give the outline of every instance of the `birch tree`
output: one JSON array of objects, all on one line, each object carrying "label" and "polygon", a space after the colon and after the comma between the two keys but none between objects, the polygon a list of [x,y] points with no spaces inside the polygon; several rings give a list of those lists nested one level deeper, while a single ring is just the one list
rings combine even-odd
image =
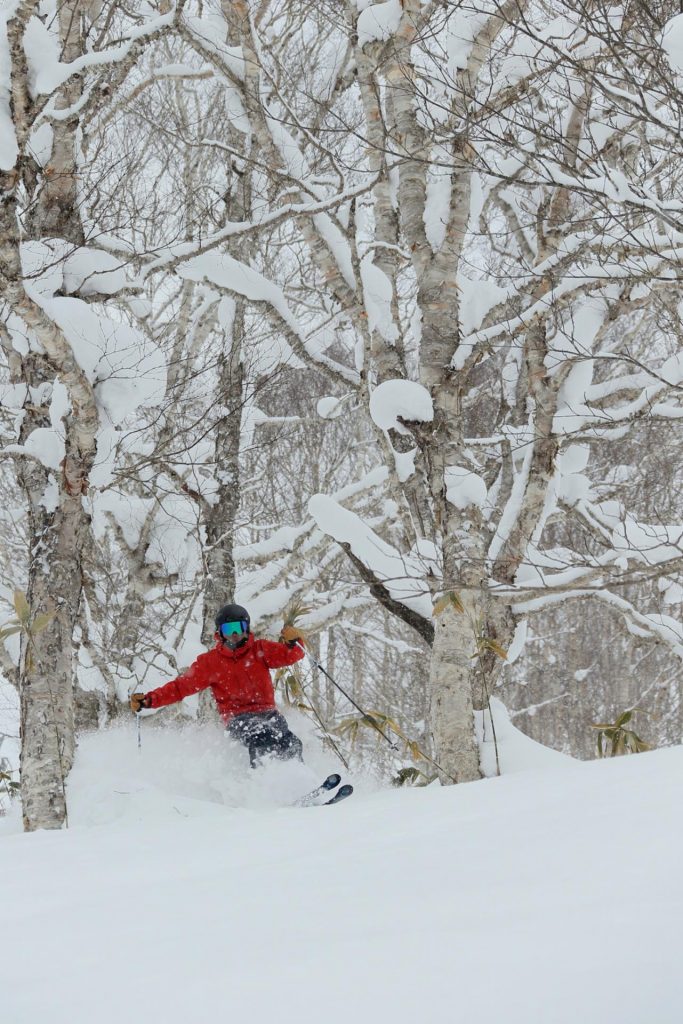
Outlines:
[{"label": "birch tree", "polygon": [[[89,302],[66,294],[98,296],[90,278],[91,271],[113,271],[121,265],[118,259],[87,252],[82,195],[79,191],[79,116],[96,102],[100,86],[112,63],[130,68],[140,44],[173,23],[171,17],[150,18],[133,27],[110,10],[99,32],[91,21],[102,13],[101,5],[24,3],[15,4],[3,18],[2,30],[6,38],[2,127],[2,243],[0,259],[0,286],[4,303],[2,342],[14,391],[11,400],[21,413],[17,444],[11,446],[27,508],[29,556],[27,594],[19,593],[15,603],[22,630],[19,682],[21,702],[21,771],[24,820],[27,829],[60,827],[66,819],[65,783],[74,753],[73,675],[74,636],[82,589],[82,557],[89,527],[89,485],[98,450],[98,437],[115,416],[104,395],[106,379],[122,367],[115,357],[138,347],[122,325],[90,311]],[[91,66],[97,69],[85,88],[83,76]],[[107,49],[107,34],[118,37],[116,45]]]},{"label": "birch tree", "polygon": [[[590,457],[596,446],[619,439],[642,416],[678,420],[679,367],[677,333],[668,330],[661,278],[673,256],[671,218],[655,194],[677,186],[671,154],[679,144],[652,102],[669,111],[676,98],[660,46],[650,46],[644,69],[632,58],[632,41],[651,39],[649,17],[638,4],[628,8],[615,34],[612,15],[597,4],[577,12],[562,4],[423,5],[409,1],[340,10],[233,4],[229,13],[246,65],[237,69],[234,51],[207,44],[199,22],[192,22],[187,37],[216,63],[239,95],[270,167],[273,198],[287,181],[287,199],[313,196],[315,204],[291,206],[281,236],[298,255],[300,276],[260,290],[295,353],[327,375],[336,394],[370,414],[384,469],[355,492],[391,497],[393,514],[364,522],[359,502],[316,496],[300,547],[319,532],[340,543],[372,593],[432,645],[430,685],[435,756],[445,780],[465,781],[480,776],[472,712],[485,709],[501,655],[517,656],[524,636],[524,617],[549,604],[581,595],[611,603],[632,627],[652,632],[680,650],[680,633],[620,595],[624,584],[680,569],[679,527],[646,526],[618,498],[606,503],[589,475]],[[635,364],[624,345],[628,332],[657,323],[657,344]],[[561,539],[562,519],[581,520],[596,547],[574,549]],[[214,284],[233,293],[238,289],[221,261],[203,265]],[[298,299],[302,289],[316,290],[323,312],[318,317]],[[283,208],[272,201],[261,227],[276,226]],[[610,81],[616,72],[633,87],[615,91]],[[432,622],[432,599],[446,596]]]}]

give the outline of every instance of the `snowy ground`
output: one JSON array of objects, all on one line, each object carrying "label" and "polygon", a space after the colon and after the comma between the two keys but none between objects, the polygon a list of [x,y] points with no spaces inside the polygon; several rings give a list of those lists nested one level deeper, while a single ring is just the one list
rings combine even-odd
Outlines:
[{"label": "snowy ground", "polygon": [[[257,1024],[450,1021],[494,1024],[678,1024],[683,1012],[682,943],[683,875],[681,871],[683,747],[606,762],[582,764],[543,754],[534,768],[458,788],[387,791],[362,783],[352,800],[328,809],[275,809],[257,786],[249,790],[213,734],[148,732],[138,757],[133,729],[120,729],[83,741],[71,785],[71,829],[62,833],[9,834],[16,822],[5,820],[0,835],[0,1019],[8,1024],[136,1024],[153,1020],[169,1024],[223,1020]],[[215,771],[228,768],[236,778],[220,787]]]}]

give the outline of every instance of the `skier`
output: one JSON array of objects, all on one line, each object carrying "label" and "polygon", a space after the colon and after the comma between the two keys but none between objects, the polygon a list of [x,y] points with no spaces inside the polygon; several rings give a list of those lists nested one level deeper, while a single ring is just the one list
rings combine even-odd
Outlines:
[{"label": "skier", "polygon": [[303,657],[303,635],[293,626],[284,626],[280,635],[281,642],[256,639],[250,631],[250,618],[246,609],[236,604],[228,604],[221,608],[216,617],[216,644],[211,650],[200,655],[190,667],[176,679],[145,694],[133,693],[130,699],[131,709],[136,713],[143,709],[165,707],[210,686],[228,735],[248,748],[251,766],[256,767],[264,756],[271,754],[282,760],[297,758],[302,760],[302,742],[290,729],[284,717],[277,711],[270,670],[294,664]]}]

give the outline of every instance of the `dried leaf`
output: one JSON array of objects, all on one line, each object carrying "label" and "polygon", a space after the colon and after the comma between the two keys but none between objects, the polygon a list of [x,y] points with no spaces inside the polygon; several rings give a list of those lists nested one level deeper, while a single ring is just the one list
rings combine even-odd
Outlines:
[{"label": "dried leaf", "polygon": [[359,719],[353,717],[345,719],[337,725],[333,731],[339,735],[349,735],[354,742],[357,736],[360,722]]},{"label": "dried leaf", "polygon": [[44,630],[54,618],[56,613],[53,610],[48,612],[41,612],[36,615],[31,625],[31,631],[34,635]]},{"label": "dried leaf", "polygon": [[283,626],[292,626],[296,624],[297,620],[311,612],[311,607],[305,605],[301,602],[295,599],[290,603],[289,607],[285,611],[283,619]]},{"label": "dried leaf", "polygon": [[500,658],[503,660],[507,660],[507,653],[498,642],[490,638],[486,638],[486,648],[490,650]]},{"label": "dried leaf", "polygon": [[420,760],[424,758],[423,754],[419,747],[418,742],[411,740],[407,742],[407,747],[411,757],[414,760]]},{"label": "dried leaf", "polygon": [[0,630],[0,641],[3,641],[13,635],[19,632],[23,629],[23,626],[19,624],[7,626]]},{"label": "dried leaf", "polygon": [[24,592],[18,589],[16,589],[13,596],[14,605],[19,621],[23,626],[28,626],[30,619],[30,607],[26,596]]},{"label": "dried leaf", "polygon": [[399,725],[392,719],[388,716],[380,712],[374,710],[370,710],[363,716],[359,716],[358,723],[369,727],[375,732],[379,734],[380,731],[384,732],[389,728],[400,738],[404,740],[406,739]]},{"label": "dried leaf", "polygon": [[619,715],[615,723],[595,723],[590,726],[598,731],[597,743],[598,757],[614,756],[620,756],[625,754],[642,752],[651,749],[650,745],[641,739],[633,730],[625,729],[624,725],[629,722],[635,713],[648,714],[637,708],[632,708]]},{"label": "dried leaf", "polygon": [[449,605],[453,606],[460,615],[465,611],[462,601],[457,593],[450,591],[442,595],[434,604],[432,613],[434,617],[441,615]]}]

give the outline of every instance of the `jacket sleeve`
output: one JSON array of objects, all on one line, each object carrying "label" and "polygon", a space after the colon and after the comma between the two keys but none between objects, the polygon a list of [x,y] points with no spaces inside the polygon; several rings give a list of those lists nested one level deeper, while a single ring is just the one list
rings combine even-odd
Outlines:
[{"label": "jacket sleeve", "polygon": [[211,683],[210,662],[210,651],[199,656],[187,670],[174,680],[148,693],[149,703],[149,708],[160,708],[179,701],[208,687]]},{"label": "jacket sleeve", "polygon": [[304,655],[302,648],[296,645],[289,646],[283,643],[265,640],[259,640],[258,642],[261,654],[268,668],[274,669],[291,665],[302,659]]}]

